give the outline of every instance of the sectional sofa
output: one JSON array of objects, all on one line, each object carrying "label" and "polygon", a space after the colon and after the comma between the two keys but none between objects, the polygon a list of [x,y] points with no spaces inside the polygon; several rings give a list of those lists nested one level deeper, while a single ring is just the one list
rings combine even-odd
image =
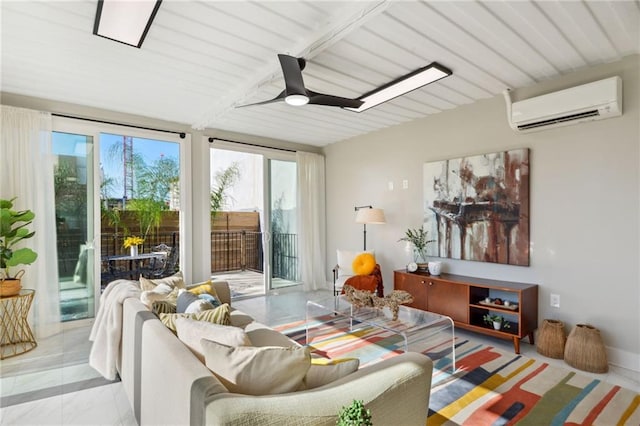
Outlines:
[{"label": "sectional sofa", "polygon": [[[374,425],[413,425],[426,423],[432,372],[432,361],[422,354],[406,353],[358,370],[333,382],[317,388],[275,395],[256,396],[230,393],[211,371],[137,298],[127,298],[123,304],[123,310],[120,376],[138,423],[142,425],[289,425],[335,425],[340,409],[355,399],[363,400],[366,407],[371,409]],[[254,346],[295,346],[299,344],[274,330],[256,322],[249,315],[232,309],[231,325],[243,328]],[[224,282],[215,282],[215,288],[222,303],[231,303],[228,285]]]}]

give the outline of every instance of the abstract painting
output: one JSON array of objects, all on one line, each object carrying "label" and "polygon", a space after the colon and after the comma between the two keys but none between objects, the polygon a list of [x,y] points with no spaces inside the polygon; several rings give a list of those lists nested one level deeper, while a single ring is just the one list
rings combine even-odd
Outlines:
[{"label": "abstract painting", "polygon": [[513,150],[425,163],[424,168],[424,228],[435,241],[427,247],[430,256],[525,266],[529,266],[529,149],[517,149]]}]

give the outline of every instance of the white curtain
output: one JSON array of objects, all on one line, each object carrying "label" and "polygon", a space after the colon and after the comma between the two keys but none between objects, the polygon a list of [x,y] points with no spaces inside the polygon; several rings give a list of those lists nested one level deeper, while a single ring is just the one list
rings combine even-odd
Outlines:
[{"label": "white curtain", "polygon": [[31,309],[32,325],[37,338],[42,338],[61,331],[59,308],[58,277],[53,170],[54,162],[51,143],[51,114],[43,112],[1,105],[0,173],[0,197],[4,199],[18,198],[14,201],[14,209],[19,210],[30,209],[36,214],[30,229],[35,231],[34,237],[24,242],[38,254],[37,260],[31,265],[20,265],[26,272],[22,279],[22,287],[36,290],[34,301]]},{"label": "white curtain", "polygon": [[326,246],[325,230],[326,226],[325,203],[325,168],[324,157],[315,153],[297,152],[298,231],[299,235],[299,254],[301,274],[304,289],[308,291],[328,288],[325,272]]}]

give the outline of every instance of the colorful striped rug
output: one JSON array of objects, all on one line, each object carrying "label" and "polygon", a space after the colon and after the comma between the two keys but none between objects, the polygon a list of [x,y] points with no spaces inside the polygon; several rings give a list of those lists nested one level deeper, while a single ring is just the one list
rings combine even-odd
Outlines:
[{"label": "colorful striped rug", "polygon": [[[447,345],[430,342],[420,351],[434,359],[434,369],[427,425],[592,425],[640,425],[640,395],[630,390],[595,379],[568,369],[554,367],[543,361],[533,359],[467,340],[457,339],[456,344],[456,371],[452,374],[450,352],[446,350]],[[315,354],[330,358],[359,357],[362,368],[402,352],[403,342],[397,335],[380,329],[362,328],[353,333],[346,333],[344,329],[334,328],[327,324],[322,334],[316,334],[310,344]],[[305,322],[296,322],[275,328],[302,344],[306,343]]]}]

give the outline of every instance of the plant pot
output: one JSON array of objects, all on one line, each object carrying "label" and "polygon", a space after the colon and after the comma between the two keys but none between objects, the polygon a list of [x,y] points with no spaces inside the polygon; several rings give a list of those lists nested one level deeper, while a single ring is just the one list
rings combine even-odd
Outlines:
[{"label": "plant pot", "polygon": [[493,324],[494,329],[496,330],[500,330],[501,328],[502,323],[498,321],[494,321]]},{"label": "plant pot", "polygon": [[131,246],[130,249],[130,254],[133,258],[134,257],[138,255],[138,246]]},{"label": "plant pot", "polygon": [[6,297],[13,296],[19,293],[21,289],[21,279],[4,279],[0,280],[0,297]]}]

